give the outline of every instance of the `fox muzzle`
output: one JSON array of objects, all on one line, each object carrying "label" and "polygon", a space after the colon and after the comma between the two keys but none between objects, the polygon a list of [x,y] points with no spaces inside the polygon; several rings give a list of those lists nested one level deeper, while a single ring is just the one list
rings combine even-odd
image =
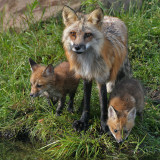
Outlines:
[{"label": "fox muzzle", "polygon": [[117,143],[122,143],[123,141],[123,139],[116,139]]},{"label": "fox muzzle", "polygon": [[80,54],[86,51],[86,45],[82,44],[78,45],[80,44],[73,44],[72,49],[72,51],[77,52],[75,53]]},{"label": "fox muzzle", "polygon": [[34,97],[32,98],[37,97],[40,95],[36,94],[30,93],[30,97]]}]

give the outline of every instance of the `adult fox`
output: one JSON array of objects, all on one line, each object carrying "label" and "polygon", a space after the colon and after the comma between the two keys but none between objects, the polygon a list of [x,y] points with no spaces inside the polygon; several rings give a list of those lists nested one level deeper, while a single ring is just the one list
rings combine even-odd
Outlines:
[{"label": "adult fox", "polygon": [[65,6],[62,13],[63,19],[65,26],[63,33],[63,38],[62,38],[65,54],[70,64],[70,69],[75,71],[76,74],[81,76],[84,80],[84,106],[82,114],[80,120],[74,122],[73,127],[79,131],[85,129],[88,125],[90,106],[90,100],[92,84],[92,80],[95,79],[98,85],[99,91],[100,102],[101,110],[101,126],[103,131],[107,131],[108,129],[106,125],[107,111],[107,101],[106,82],[107,84],[107,91],[111,92],[117,78],[123,77],[125,76],[130,77],[130,64],[128,59],[127,46],[127,29],[124,23],[120,19],[113,17],[104,16],[103,12],[100,8],[95,10],[88,15],[76,14],[74,10],[67,6]]}]

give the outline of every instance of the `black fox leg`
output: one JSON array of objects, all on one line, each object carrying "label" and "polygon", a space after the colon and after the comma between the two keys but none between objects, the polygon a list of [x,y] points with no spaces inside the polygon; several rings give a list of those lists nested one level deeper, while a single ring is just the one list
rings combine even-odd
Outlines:
[{"label": "black fox leg", "polygon": [[78,112],[81,113],[82,113],[82,111],[84,104],[84,94],[83,97],[81,101],[81,103],[78,109]]},{"label": "black fox leg", "polygon": [[90,105],[91,92],[92,86],[92,81],[90,81],[84,80],[84,105],[81,117],[81,120],[85,122],[88,122],[89,119]]},{"label": "black fox leg", "polygon": [[75,91],[74,93],[70,93],[69,97],[70,95],[69,105],[67,110],[72,113],[73,113],[73,106],[75,94]]},{"label": "black fox leg", "polygon": [[52,107],[52,105],[54,105],[58,102],[58,98],[53,98],[55,99],[51,98],[47,98],[48,105]]},{"label": "black fox leg", "polygon": [[107,110],[108,112],[107,107],[107,94],[106,85],[104,84],[98,84],[99,90],[99,96],[100,102],[101,116],[100,118],[101,122],[101,127],[104,132],[107,132],[109,130],[107,124],[106,126],[107,114]]},{"label": "black fox leg", "polygon": [[58,102],[58,98],[53,99],[52,97],[51,101],[52,105],[54,105]]},{"label": "black fox leg", "polygon": [[58,106],[56,110],[56,115],[59,116],[61,115],[59,114],[61,114],[64,107],[65,103],[66,96],[62,96],[64,97],[61,97],[58,103]]},{"label": "black fox leg", "polygon": [[88,126],[89,115],[90,109],[90,101],[91,93],[92,85],[92,81],[90,81],[84,80],[84,105],[82,113],[80,120],[75,121],[73,124],[73,128],[77,131],[86,130]]}]

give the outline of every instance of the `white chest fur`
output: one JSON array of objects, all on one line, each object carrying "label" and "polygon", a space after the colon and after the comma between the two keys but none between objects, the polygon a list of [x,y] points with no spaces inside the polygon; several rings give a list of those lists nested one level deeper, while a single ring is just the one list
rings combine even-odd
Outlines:
[{"label": "white chest fur", "polygon": [[101,56],[96,54],[92,49],[92,52],[89,52],[81,54],[76,57],[78,57],[77,60],[81,65],[80,65],[81,67],[79,68],[75,66],[75,71],[84,78],[89,80],[94,79],[99,83],[103,84],[107,82],[108,79],[110,74],[109,69]]}]

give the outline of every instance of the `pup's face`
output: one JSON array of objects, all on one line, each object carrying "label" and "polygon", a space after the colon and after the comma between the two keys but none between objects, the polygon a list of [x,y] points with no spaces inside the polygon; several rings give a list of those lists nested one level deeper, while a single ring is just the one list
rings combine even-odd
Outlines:
[{"label": "pup's face", "polygon": [[40,65],[35,63],[32,59],[29,59],[30,64],[32,73],[30,78],[31,88],[30,96],[33,97],[37,97],[39,96],[49,89],[50,85],[50,77],[52,77],[54,73],[54,69],[52,65],[48,65],[47,67],[43,66]]},{"label": "pup's face", "polygon": [[129,135],[131,131],[134,126],[134,124],[136,113],[136,108],[132,108],[129,112],[125,111],[124,113],[119,113],[121,114],[116,113],[115,109],[111,106],[108,109],[108,117],[107,124],[111,132],[115,139],[116,139],[117,143],[123,142]]},{"label": "pup's face", "polygon": [[41,77],[42,71],[41,74],[36,74],[36,72],[34,73],[32,73],[30,80],[31,85],[31,89],[30,96],[33,97],[37,97],[44,93],[47,89],[48,87],[47,88],[47,83],[45,79],[44,77],[43,79],[42,75]]}]

